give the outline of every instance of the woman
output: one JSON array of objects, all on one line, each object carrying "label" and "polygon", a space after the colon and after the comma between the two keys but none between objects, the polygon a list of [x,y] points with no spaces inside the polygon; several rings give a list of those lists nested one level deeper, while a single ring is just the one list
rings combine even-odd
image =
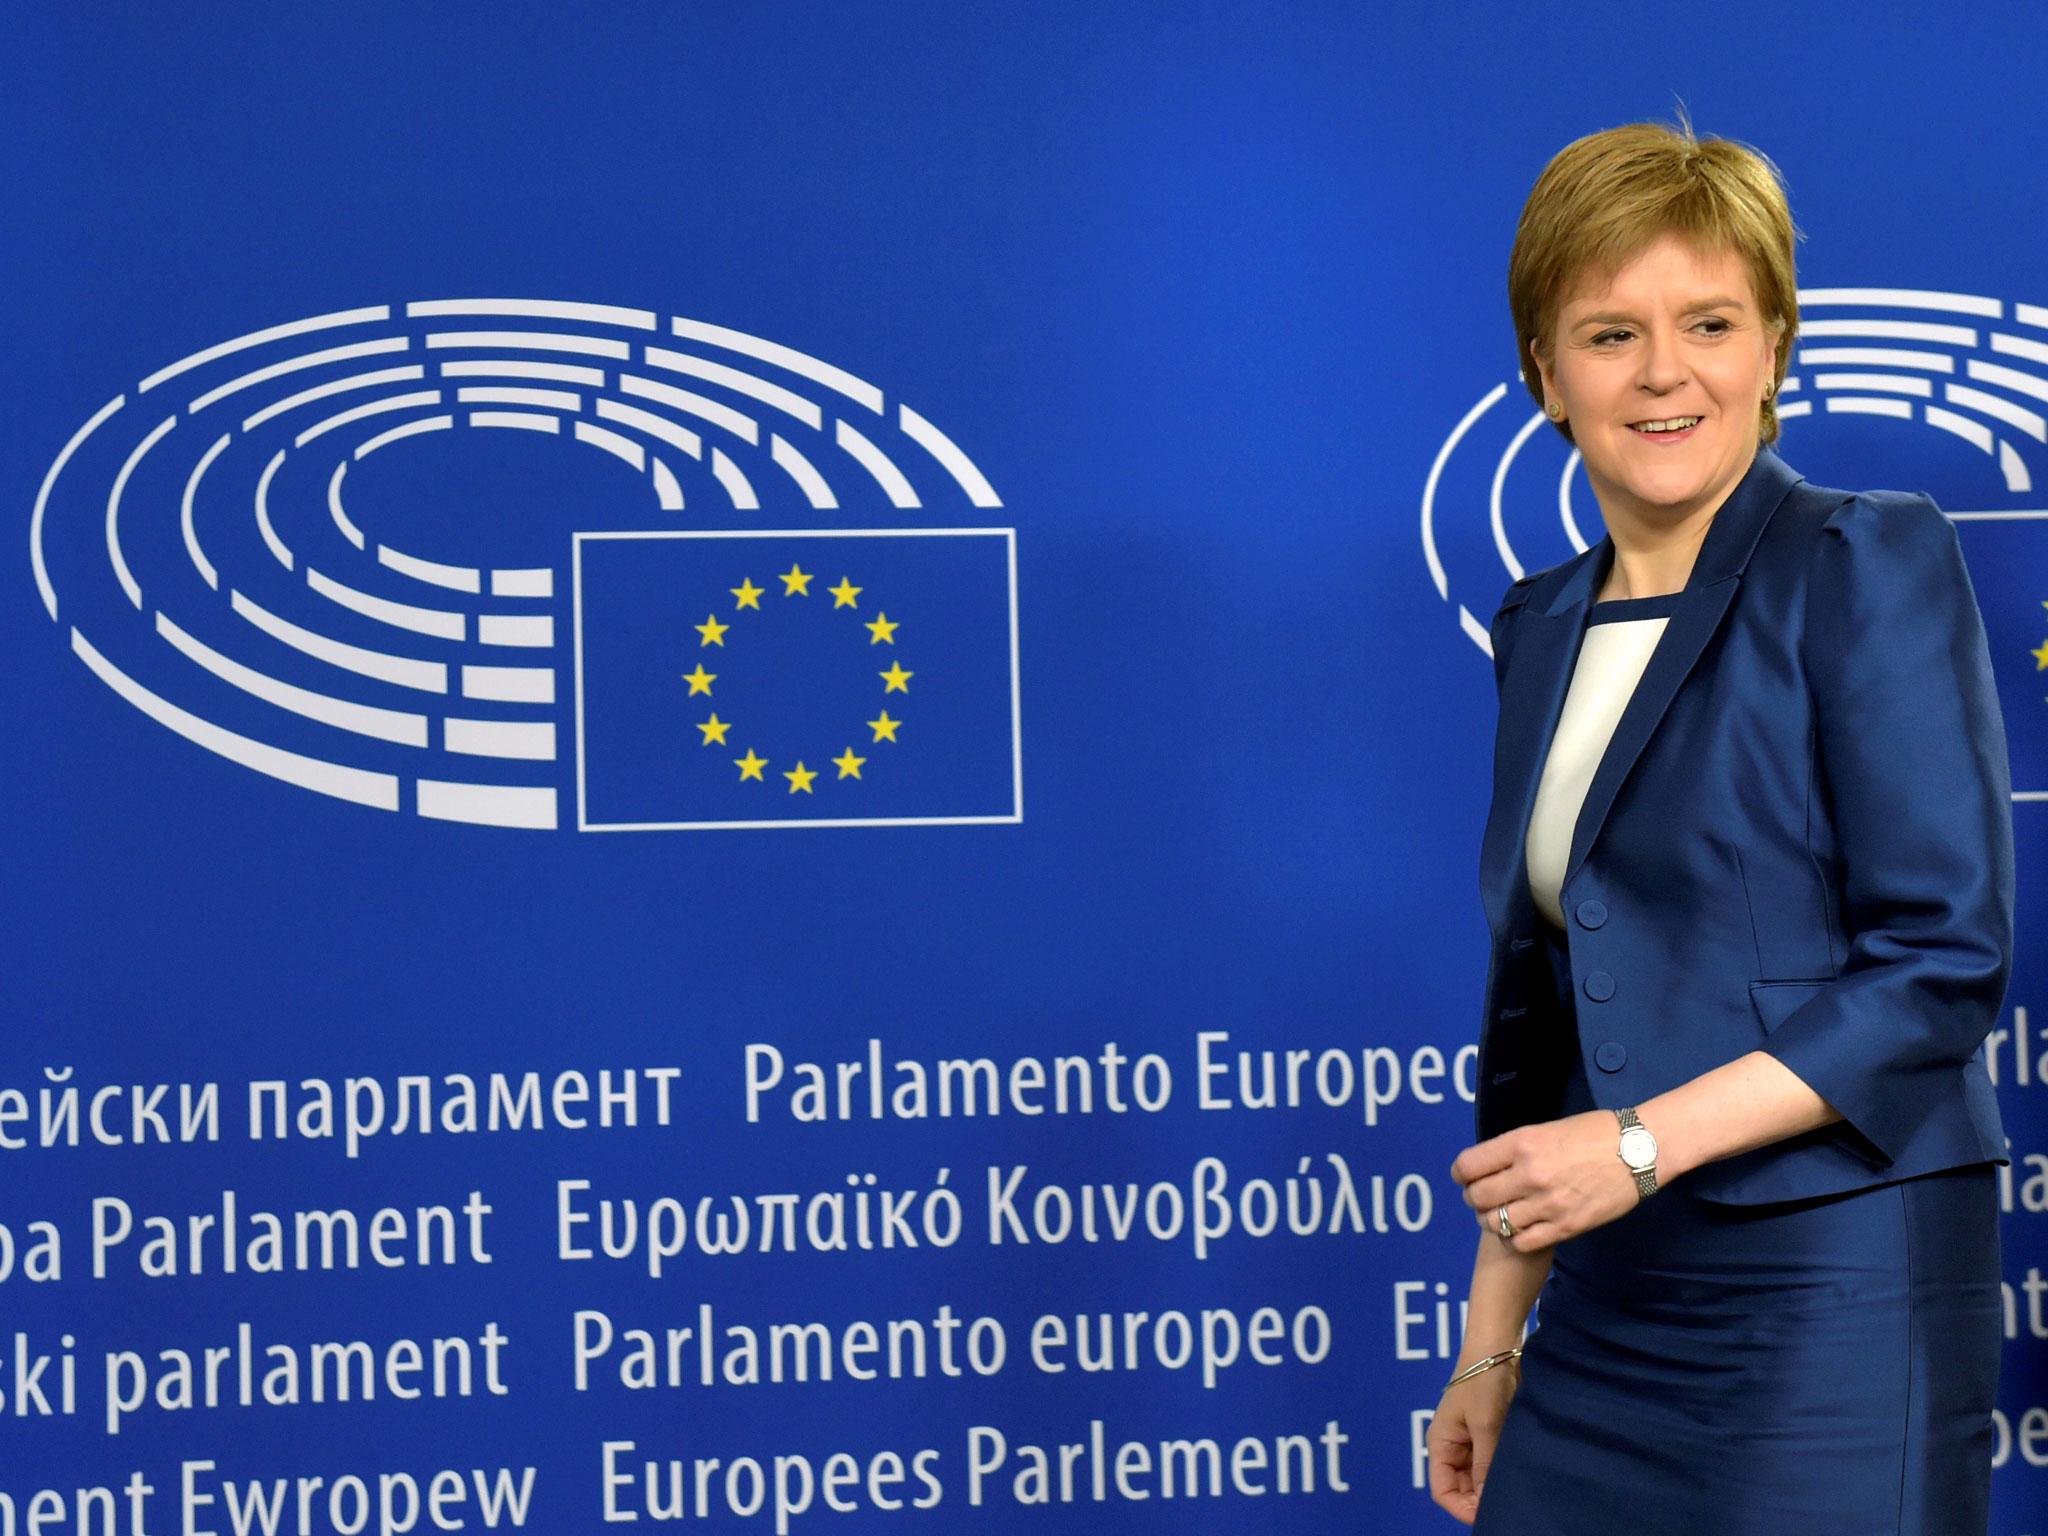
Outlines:
[{"label": "woman", "polygon": [[[1484,1536],[1635,1531],[1693,1536],[1966,1536],[1986,1530],[1993,1403],[2002,1338],[1994,1163],[2007,1160],[1981,1045],[2001,1006],[2012,960],[2013,859],[2008,768],[1982,624],[1952,526],[1928,498],[1810,486],[1768,448],[1797,328],[1792,223],[1775,169],[1744,146],[1636,124],[1572,143],[1543,172],[1522,215],[1510,268],[1510,299],[1531,394],[1580,453],[1608,533],[1594,548],[1512,585],[1491,628],[1502,710],[1481,875],[1493,941],[1478,1072],[1477,1136],[1451,1168],[1481,1226],[1460,1359],[1429,1431],[1433,1498]],[[1540,1324],[1515,1351],[1540,1290]]]}]

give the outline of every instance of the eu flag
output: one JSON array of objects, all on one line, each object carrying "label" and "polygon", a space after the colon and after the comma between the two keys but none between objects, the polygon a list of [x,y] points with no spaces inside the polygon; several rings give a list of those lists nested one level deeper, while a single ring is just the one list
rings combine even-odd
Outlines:
[{"label": "eu flag", "polygon": [[587,830],[713,829],[811,824],[870,825],[1021,820],[1013,529],[584,533],[576,539],[575,582],[579,825]]}]

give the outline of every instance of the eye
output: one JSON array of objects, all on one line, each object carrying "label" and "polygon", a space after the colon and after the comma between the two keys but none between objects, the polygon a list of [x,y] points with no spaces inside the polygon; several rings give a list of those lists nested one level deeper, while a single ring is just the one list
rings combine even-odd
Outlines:
[{"label": "eye", "polygon": [[1726,334],[1732,329],[1730,322],[1720,317],[1706,317],[1700,321],[1697,328],[1702,330],[1710,336],[1718,336]]},{"label": "eye", "polygon": [[1623,328],[1616,327],[1598,333],[1590,339],[1595,347],[1618,343],[1629,338],[1633,333]]}]

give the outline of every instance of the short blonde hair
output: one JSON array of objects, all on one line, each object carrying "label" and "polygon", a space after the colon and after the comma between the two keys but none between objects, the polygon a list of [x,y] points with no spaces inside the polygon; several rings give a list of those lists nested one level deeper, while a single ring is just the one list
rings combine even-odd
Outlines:
[{"label": "short blonde hair", "polygon": [[[1584,136],[1562,149],[1541,173],[1522,211],[1509,264],[1509,295],[1521,372],[1539,407],[1543,404],[1542,384],[1529,356],[1532,342],[1548,364],[1557,312],[1578,283],[1590,275],[1613,273],[1665,234],[1675,234],[1707,251],[1732,251],[1746,263],[1763,321],[1778,331],[1775,379],[1759,413],[1759,442],[1773,443],[1780,433],[1775,400],[1787,369],[1798,327],[1794,248],[1799,233],[1792,220],[1781,175],[1769,159],[1749,146],[1716,137],[1700,140],[1683,117],[1677,127],[1640,122]],[[1569,441],[1569,424],[1555,423]]]}]

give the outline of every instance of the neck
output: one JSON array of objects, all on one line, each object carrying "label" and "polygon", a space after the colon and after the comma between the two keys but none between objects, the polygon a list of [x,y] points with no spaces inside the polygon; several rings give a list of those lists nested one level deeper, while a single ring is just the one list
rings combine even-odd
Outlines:
[{"label": "neck", "polygon": [[1588,471],[1614,550],[1614,559],[1595,601],[1656,596],[1683,590],[1715,516],[1742,475],[1692,505],[1674,508],[1640,506],[1633,498],[1602,486]]},{"label": "neck", "polygon": [[1692,515],[1681,523],[1664,525],[1631,524],[1623,517],[1609,516],[1608,531],[1614,547],[1613,563],[1596,600],[1639,598],[1680,591],[1685,587],[1713,516],[1712,510]]}]

